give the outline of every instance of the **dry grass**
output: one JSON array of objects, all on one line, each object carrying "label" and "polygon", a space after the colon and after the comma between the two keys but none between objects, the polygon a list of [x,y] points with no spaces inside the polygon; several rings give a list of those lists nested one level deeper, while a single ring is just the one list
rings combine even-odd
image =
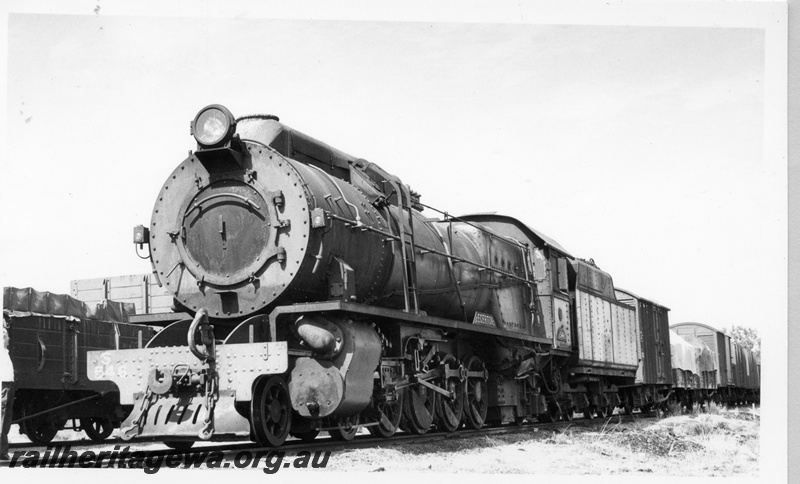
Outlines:
[{"label": "dry grass", "polygon": [[[453,439],[431,443],[333,452],[328,464],[328,471],[375,471],[398,472],[419,471],[443,473],[500,473],[566,475],[616,475],[635,474],[681,476],[759,476],[759,438],[760,416],[757,409],[729,410],[712,406],[702,413],[696,408],[691,414],[673,416],[656,421],[637,421],[621,423],[616,416],[606,420],[600,429],[587,429],[571,425],[562,431],[541,431],[533,428],[528,432],[469,439]],[[84,438],[83,432],[61,431],[59,439]],[[11,442],[23,442],[27,440],[12,425]]]},{"label": "dry grass", "polygon": [[600,430],[587,430],[573,426],[561,431],[545,431],[411,445],[377,449],[365,449],[335,453],[331,458],[328,470],[385,471],[391,472],[420,471],[464,473],[577,474],[611,475],[628,474],[644,474],[686,476],[757,476],[759,472],[759,414],[719,409],[713,412],[665,418],[651,424],[639,422],[620,423],[617,418],[608,419]]}]

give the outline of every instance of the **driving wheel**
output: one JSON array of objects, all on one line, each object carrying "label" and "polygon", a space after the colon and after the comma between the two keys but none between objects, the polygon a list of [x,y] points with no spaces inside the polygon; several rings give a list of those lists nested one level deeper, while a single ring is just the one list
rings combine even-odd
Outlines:
[{"label": "driving wheel", "polygon": [[458,429],[462,419],[464,404],[464,385],[459,377],[447,377],[446,371],[457,371],[460,366],[453,355],[441,353],[437,355],[438,365],[441,372],[440,376],[434,380],[434,384],[449,391],[453,397],[449,397],[442,395],[438,395],[436,407],[436,421],[438,429],[448,432],[452,432]]},{"label": "driving wheel", "polygon": [[377,425],[369,426],[368,430],[373,436],[387,438],[393,436],[398,429],[402,418],[405,391],[402,389],[396,391],[394,397],[390,400],[391,396],[387,396],[385,393],[381,396],[381,400],[374,406],[379,415],[377,419]]},{"label": "driving wheel", "polygon": [[437,398],[437,394],[433,391],[419,384],[408,387],[403,406],[404,412],[404,423],[409,432],[416,434],[423,434],[427,432],[433,422],[435,413],[435,405]]},{"label": "driving wheel", "polygon": [[[466,427],[473,429],[479,429],[484,425],[488,411],[487,392],[487,383],[485,378],[481,377],[472,377],[468,376],[466,383],[464,411],[463,416]],[[485,366],[479,357],[472,355],[465,360],[464,365],[468,372],[485,372]]]}]

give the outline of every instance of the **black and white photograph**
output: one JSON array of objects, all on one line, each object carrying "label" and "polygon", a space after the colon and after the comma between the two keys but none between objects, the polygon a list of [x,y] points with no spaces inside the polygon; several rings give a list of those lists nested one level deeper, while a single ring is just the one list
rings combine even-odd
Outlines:
[{"label": "black and white photograph", "polygon": [[83,481],[96,475],[86,468],[116,469],[120,479],[359,479],[476,481],[502,474],[502,479],[725,479],[734,483],[787,481],[789,210],[787,99],[787,3],[775,1],[733,2],[312,2],[44,1],[6,3],[0,50],[5,53],[0,175],[0,282],[3,286],[2,419],[0,474]]}]

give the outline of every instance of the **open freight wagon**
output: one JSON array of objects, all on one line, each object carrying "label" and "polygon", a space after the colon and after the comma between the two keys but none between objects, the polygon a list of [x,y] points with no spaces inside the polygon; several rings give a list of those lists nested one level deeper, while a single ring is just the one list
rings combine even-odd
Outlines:
[{"label": "open freight wagon", "polygon": [[20,425],[20,432],[37,444],[48,444],[61,429],[83,430],[92,440],[104,440],[124,419],[131,410],[120,405],[117,386],[109,381],[91,381],[86,374],[87,363],[86,358],[87,351],[116,349],[143,348],[157,331],[148,326],[129,324],[129,318],[135,309],[130,305],[105,299],[96,304],[87,304],[69,296],[37,291],[31,288],[4,287],[3,297],[3,319],[9,334],[9,353],[14,368],[15,390],[12,422]]}]

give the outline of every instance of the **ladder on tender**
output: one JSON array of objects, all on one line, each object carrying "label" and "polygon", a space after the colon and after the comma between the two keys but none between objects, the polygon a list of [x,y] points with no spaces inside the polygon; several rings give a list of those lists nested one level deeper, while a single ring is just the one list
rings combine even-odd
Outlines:
[{"label": "ladder on tender", "polygon": [[[406,187],[398,184],[397,190],[399,210],[398,224],[401,248],[401,254],[403,262],[403,285],[405,308],[405,312],[419,313],[419,305],[417,289],[415,245],[413,215],[410,198],[410,192],[407,197],[405,191]],[[405,223],[405,219],[407,219],[409,228],[406,232]]]}]

